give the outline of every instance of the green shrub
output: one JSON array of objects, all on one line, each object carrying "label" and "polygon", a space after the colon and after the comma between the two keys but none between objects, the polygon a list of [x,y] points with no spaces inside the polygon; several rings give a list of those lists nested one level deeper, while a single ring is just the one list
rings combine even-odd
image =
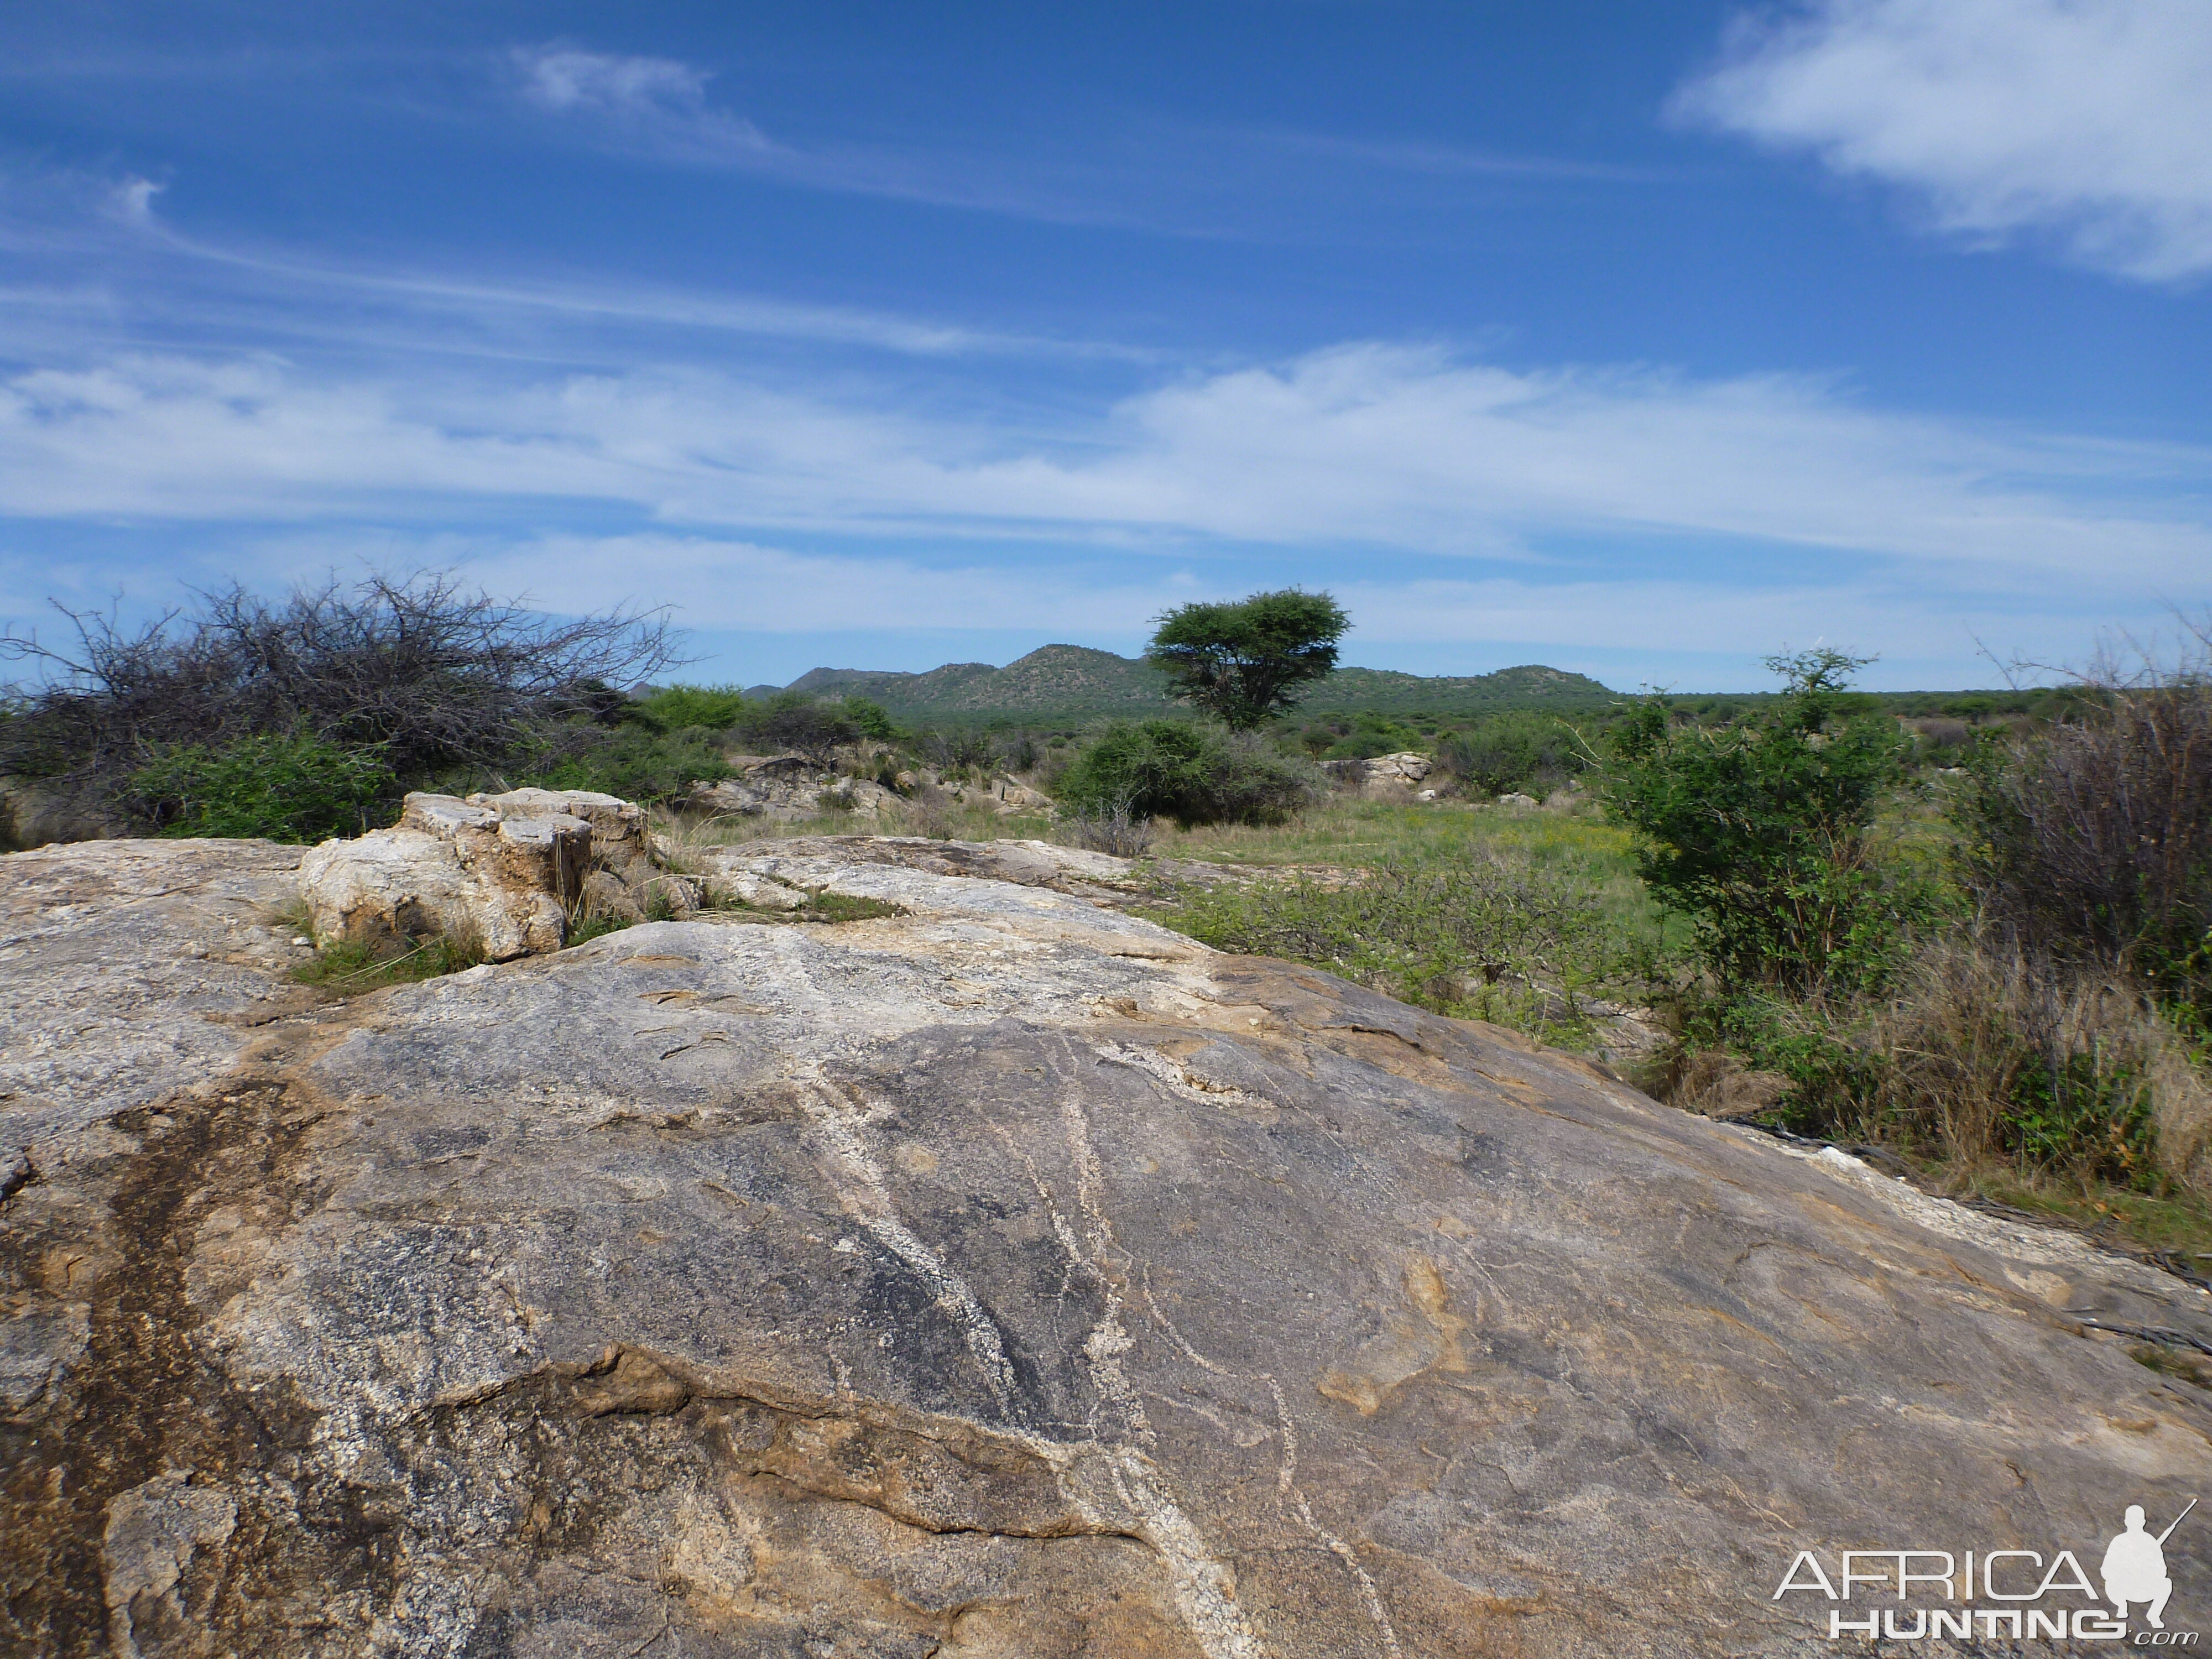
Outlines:
[{"label": "green shrub", "polygon": [[1181,823],[1278,822],[1321,793],[1310,765],[1285,756],[1254,737],[1186,721],[1155,719],[1114,723],[1084,749],[1059,780],[1060,799],[1079,812],[1126,811],[1138,817],[1168,817]]},{"label": "green shrub", "polygon": [[1934,897],[1924,884],[1881,861],[1871,829],[1881,800],[1899,781],[1910,745],[1888,717],[1846,691],[1846,675],[1861,663],[1826,650],[1768,661],[1789,682],[1787,693],[1724,729],[1675,725],[1663,700],[1645,698],[1615,732],[1599,780],[1607,811],[1639,834],[1638,871],[1660,902],[1693,920],[1700,953],[1725,990],[1771,986],[1802,994],[1830,984],[1875,983],[1894,965],[1913,926],[1930,914]]},{"label": "green shrub", "polygon": [[631,703],[623,712],[624,717],[645,725],[658,732],[672,733],[693,728],[721,732],[738,726],[749,708],[741,692],[732,686],[707,687],[678,684],[656,690],[649,696]]},{"label": "green shrub", "polygon": [[1527,789],[1544,795],[1583,769],[1584,761],[1571,728],[1554,715],[1512,712],[1485,719],[1438,744],[1436,756],[1441,769],[1479,795],[1493,795]]},{"label": "green shrub", "polygon": [[[1385,754],[1423,750],[1428,747],[1427,738],[1419,729],[1383,714],[1363,711],[1346,720],[1334,721],[1321,728],[1331,737],[1317,751],[1321,759],[1364,759]],[[1300,743],[1312,750],[1313,745],[1307,734],[1301,734]]]},{"label": "green shrub", "polygon": [[646,804],[680,798],[694,781],[715,781],[735,775],[724,757],[720,733],[698,726],[661,734],[643,726],[629,725],[612,729],[579,727],[563,734],[560,745],[542,755],[535,764],[520,769],[520,781],[551,789],[595,791]]},{"label": "green shrub", "polygon": [[874,741],[888,743],[896,740],[897,731],[890,715],[881,705],[869,699],[848,697],[843,701],[842,708],[860,737]]},{"label": "green shrub", "polygon": [[297,730],[285,734],[244,737],[218,746],[185,744],[169,749],[133,772],[129,785],[162,836],[263,837],[289,843],[311,843],[332,836],[358,835],[382,818],[398,791],[381,745],[356,747],[337,744]]}]

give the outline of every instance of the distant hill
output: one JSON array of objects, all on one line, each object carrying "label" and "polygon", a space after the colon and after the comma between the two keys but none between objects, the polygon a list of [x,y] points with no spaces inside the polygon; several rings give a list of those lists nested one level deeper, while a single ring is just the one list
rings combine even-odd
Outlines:
[{"label": "distant hill", "polygon": [[[1165,678],[1142,661],[1088,647],[1059,644],[1045,646],[1001,668],[979,663],[951,664],[921,673],[816,667],[783,688],[751,687],[750,696],[772,695],[778,690],[872,699],[899,719],[1068,720],[1159,713],[1167,708]],[[1363,709],[1444,715],[1483,713],[1510,708],[1586,707],[1612,700],[1616,695],[1594,678],[1532,664],[1471,677],[1421,677],[1392,671],[1342,668],[1310,690],[1300,707],[1310,713],[1347,713]]]},{"label": "distant hill", "polygon": [[1540,665],[1524,665],[1473,677],[1423,677],[1392,671],[1342,667],[1316,686],[1300,705],[1310,713],[1370,709],[1380,712],[1484,713],[1510,708],[1585,707],[1614,701],[1618,694],[1589,677]]}]

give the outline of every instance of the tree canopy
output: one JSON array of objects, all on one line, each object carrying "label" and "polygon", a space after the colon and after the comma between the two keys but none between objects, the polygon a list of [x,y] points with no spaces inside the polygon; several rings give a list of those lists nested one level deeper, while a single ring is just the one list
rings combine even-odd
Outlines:
[{"label": "tree canopy", "polygon": [[1333,672],[1338,661],[1337,642],[1351,624],[1348,617],[1329,594],[1292,588],[1255,594],[1238,603],[1192,603],[1162,614],[1146,653],[1147,661],[1170,677],[1173,696],[1218,717],[1235,730],[1249,730],[1294,704],[1303,686]]}]

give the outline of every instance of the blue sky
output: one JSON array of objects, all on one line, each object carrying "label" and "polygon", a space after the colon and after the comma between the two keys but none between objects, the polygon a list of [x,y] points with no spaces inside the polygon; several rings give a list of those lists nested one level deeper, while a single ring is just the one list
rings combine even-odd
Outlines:
[{"label": "blue sky", "polygon": [[98,4],[0,11],[0,615],[31,627],[48,599],[143,608],[231,574],[266,587],[330,571],[450,567],[554,609],[669,604],[696,637],[696,678],[784,681],[815,664],[919,669],[1068,641],[1133,651],[1163,606],[1294,582],[1334,590],[1355,617],[1347,660],[1437,674],[1544,660],[1626,686],[1758,687],[1765,653],[1823,642],[1881,657],[1872,684],[1990,684],[1992,653],[2078,660],[2108,628],[2146,632],[2212,605],[2212,18],[2203,0],[1816,0],[1811,4],[556,5]]}]

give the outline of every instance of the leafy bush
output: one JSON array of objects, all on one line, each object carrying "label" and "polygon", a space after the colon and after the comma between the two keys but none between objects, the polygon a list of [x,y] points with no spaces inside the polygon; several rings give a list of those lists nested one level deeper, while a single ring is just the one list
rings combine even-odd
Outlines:
[{"label": "leafy bush", "polygon": [[741,692],[732,686],[707,687],[679,684],[660,689],[629,704],[623,712],[626,717],[659,732],[671,733],[693,728],[711,732],[726,732],[738,725],[749,708]]},{"label": "leafy bush", "polygon": [[1364,759],[1386,754],[1425,750],[1430,746],[1426,736],[1418,729],[1384,714],[1364,711],[1349,717],[1314,723],[1298,736],[1299,744],[1322,759]]},{"label": "leafy bush", "polygon": [[1480,796],[1524,790],[1545,795],[1582,770],[1586,762],[1571,728],[1554,715],[1516,713],[1489,717],[1439,743],[1436,751],[1439,769]]},{"label": "leafy bush", "polygon": [[844,713],[853,723],[860,737],[876,742],[888,743],[896,740],[897,729],[888,711],[877,702],[865,698],[848,697],[843,702]]},{"label": "leafy bush", "polygon": [[1674,726],[1662,699],[1644,699],[1615,733],[1599,781],[1608,811],[1639,833],[1638,871],[1661,902],[1692,918],[1701,955],[1726,990],[1770,985],[1802,994],[1829,984],[1874,983],[1891,967],[1933,899],[1923,885],[1879,863],[1871,827],[1881,800],[1899,781],[1908,746],[1890,719],[1846,694],[1846,675],[1861,663],[1829,650],[1768,661],[1789,683],[1785,695],[1722,730]]},{"label": "leafy bush", "polygon": [[358,835],[381,820],[398,792],[381,747],[353,747],[329,742],[302,730],[279,735],[250,736],[216,747],[190,744],[167,748],[130,775],[129,785],[144,815],[167,836],[263,837],[289,843],[312,843],[332,836]]},{"label": "leafy bush", "polygon": [[609,730],[579,726],[564,732],[532,763],[520,769],[522,781],[549,788],[596,791],[640,802],[658,802],[681,798],[694,781],[713,782],[735,775],[725,758],[720,733],[702,727],[690,727],[663,734],[636,725]]},{"label": "leafy bush", "polygon": [[1079,755],[1059,780],[1060,800],[1073,810],[1093,812],[1122,811],[1139,817],[1167,817],[1181,823],[1277,822],[1322,793],[1310,765],[1279,753],[1252,736],[1168,719],[1111,724]]}]

